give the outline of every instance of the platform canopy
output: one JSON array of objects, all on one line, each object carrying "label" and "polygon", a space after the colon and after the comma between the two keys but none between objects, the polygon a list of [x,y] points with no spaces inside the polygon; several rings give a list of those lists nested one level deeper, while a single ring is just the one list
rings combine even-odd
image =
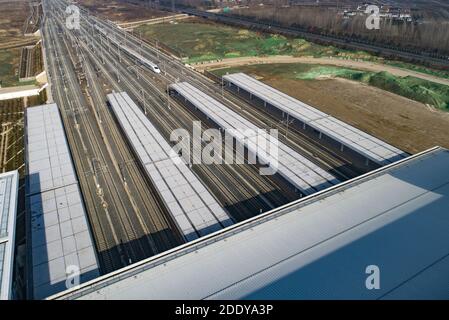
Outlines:
[{"label": "platform canopy", "polygon": [[[262,159],[271,166],[275,157],[271,156],[270,142],[260,140],[262,139],[269,140],[259,133],[261,129],[243,117],[189,83],[185,82],[170,84],[170,89],[176,92],[204,114],[207,118],[211,120],[221,128],[225,130],[248,149],[248,151]],[[308,195],[327,188],[340,182],[334,175],[328,172],[280,141],[276,140],[277,149],[276,160],[276,172],[304,194]],[[253,135],[248,135],[249,131]]]},{"label": "platform canopy", "polygon": [[28,245],[30,252],[28,264],[31,294],[34,299],[41,299],[66,289],[66,281],[70,270],[77,268],[82,282],[95,278],[100,274],[96,253],[95,245],[90,229],[88,216],[85,207],[59,110],[56,103],[26,108],[26,160],[27,176],[26,193],[27,215],[30,221]]},{"label": "platform canopy", "polygon": [[267,103],[307,125],[337,142],[379,165],[385,165],[407,157],[408,154],[389,144],[350,125],[284,93],[250,76],[243,73],[236,73],[223,76],[223,80],[232,84]]}]

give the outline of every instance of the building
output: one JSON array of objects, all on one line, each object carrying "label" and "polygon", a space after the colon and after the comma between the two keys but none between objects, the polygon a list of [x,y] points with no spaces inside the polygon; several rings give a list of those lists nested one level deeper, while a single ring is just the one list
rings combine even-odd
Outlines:
[{"label": "building", "polygon": [[448,299],[449,265],[449,151],[437,147],[385,166],[366,174],[202,238],[86,283],[80,288],[67,291],[50,298],[57,299],[426,299]]}]

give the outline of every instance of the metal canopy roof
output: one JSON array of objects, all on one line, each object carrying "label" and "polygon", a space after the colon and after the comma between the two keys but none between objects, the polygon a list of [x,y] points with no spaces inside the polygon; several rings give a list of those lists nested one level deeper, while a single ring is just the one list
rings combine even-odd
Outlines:
[{"label": "metal canopy roof", "polygon": [[[174,90],[186,99],[213,121],[219,126],[227,130],[237,140],[242,143],[252,152],[263,158],[271,153],[268,149],[269,142],[263,143],[257,143],[260,139],[264,139],[263,135],[257,135],[259,128],[221,103],[204,93],[187,82],[180,82],[182,83],[171,84],[170,88]],[[283,143],[276,141],[278,146],[277,157],[277,172],[293,185],[306,195],[325,189],[340,182],[337,178],[319,167]],[[254,133],[258,136],[250,136],[245,138],[241,133],[247,130]],[[271,157],[266,157],[265,163],[272,163]]]},{"label": "metal canopy roof", "polygon": [[[78,290],[69,291],[53,298],[80,299],[275,299],[402,299],[428,298],[448,299],[449,263],[449,150],[432,149],[351,180],[278,209],[230,227],[220,232],[125,268],[86,284]],[[368,290],[366,268],[373,265],[379,268],[380,289]]]},{"label": "metal canopy roof", "polygon": [[58,108],[56,104],[26,108],[27,167],[28,171],[27,202],[31,224],[31,250],[32,264],[30,265],[34,298],[41,299],[66,289],[67,267],[72,266],[79,268],[81,283],[99,276],[99,269],[93,240],[89,230],[88,220],[75,172]]},{"label": "metal canopy roof", "polygon": [[161,197],[187,241],[192,240],[223,228],[233,223],[229,216],[181,158],[170,146],[145,115],[126,93],[109,93],[108,98],[116,117],[138,157],[148,176],[159,193]]},{"label": "metal canopy roof", "polygon": [[385,165],[409,156],[406,153],[388,144],[383,141],[368,134],[337,119],[312,107],[273,88],[243,73],[237,73],[223,76],[223,79],[241,88],[282,111],[287,113],[299,120],[347,147],[380,165]]},{"label": "metal canopy roof", "polygon": [[12,282],[14,257],[15,237],[16,222],[18,194],[18,182],[19,178],[18,171],[13,171],[1,174],[0,175],[0,300],[12,299]]}]

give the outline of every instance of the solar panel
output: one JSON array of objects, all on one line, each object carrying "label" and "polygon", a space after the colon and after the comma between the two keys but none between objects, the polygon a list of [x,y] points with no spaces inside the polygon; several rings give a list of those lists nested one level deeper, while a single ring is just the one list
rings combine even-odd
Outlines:
[{"label": "solar panel", "polygon": [[178,154],[174,152],[171,147],[150,121],[126,93],[109,93],[108,98],[117,119],[152,183],[157,190],[166,207],[171,214],[187,241],[193,240],[199,237],[221,229],[232,224],[232,220],[195,175],[186,165]]},{"label": "solar panel", "polygon": [[388,144],[383,141],[368,134],[310,106],[279,91],[243,73],[236,73],[229,75],[222,76],[225,80],[244,90],[297,119],[356,152],[378,164],[383,165],[397,161],[408,156],[406,153]]},{"label": "solar panel", "polygon": [[31,222],[31,245],[33,290],[34,298],[41,299],[66,289],[66,281],[71,265],[79,269],[81,282],[87,281],[99,276],[99,271],[93,239],[90,233],[88,220],[64,131],[57,104],[50,104],[27,108],[26,114],[27,126],[26,136],[27,142],[27,160],[28,178],[27,197],[28,209]]},{"label": "solar panel", "polygon": [[[271,163],[274,157],[270,156],[268,137],[265,135],[257,134],[261,129],[216,100],[204,93],[187,82],[180,82],[182,83],[171,84],[170,88],[174,90],[197,108],[220,127],[227,130],[236,140],[245,145],[250,152],[257,155],[262,159],[264,163]],[[313,163],[283,143],[276,141],[278,145],[277,168],[277,172],[302,192],[307,195],[339,183],[338,179]],[[249,132],[253,133],[245,137],[242,133]],[[293,170],[292,165],[297,165]]]}]

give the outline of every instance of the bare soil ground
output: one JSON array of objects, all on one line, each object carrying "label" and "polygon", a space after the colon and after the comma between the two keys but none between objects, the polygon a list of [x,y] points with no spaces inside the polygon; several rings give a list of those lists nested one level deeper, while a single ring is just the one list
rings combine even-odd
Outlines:
[{"label": "bare soil ground", "polygon": [[134,4],[125,2],[118,0],[103,1],[93,0],[77,0],[76,2],[83,6],[95,14],[115,22],[129,22],[160,17],[164,16],[169,15],[169,13],[145,7],[143,2],[139,5]]},{"label": "bare soil ground", "polygon": [[11,42],[23,40],[23,32],[24,24],[28,16],[29,12],[29,1],[10,1],[8,2],[2,2],[0,6],[0,44],[4,44],[8,42]]},{"label": "bare soil ground", "polygon": [[449,113],[428,108],[422,104],[382,90],[356,82],[342,79],[308,80],[295,80],[286,78],[257,70],[256,66],[242,67],[242,71],[252,75],[264,82],[278,89],[327,113],[410,153],[416,153],[437,145],[449,148]]},{"label": "bare soil ground", "polygon": [[269,84],[283,91],[288,94],[301,100],[352,125],[410,153],[416,153],[437,145],[449,148],[449,114],[426,108],[422,104],[382,90],[355,82],[341,79],[314,81],[288,80],[282,79],[263,79]]}]

